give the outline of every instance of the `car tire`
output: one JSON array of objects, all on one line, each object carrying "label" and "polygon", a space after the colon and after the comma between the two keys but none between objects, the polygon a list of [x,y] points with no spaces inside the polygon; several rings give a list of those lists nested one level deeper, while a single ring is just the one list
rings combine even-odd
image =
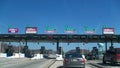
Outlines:
[{"label": "car tire", "polygon": [[106,62],[103,56],[103,64],[106,64]]},{"label": "car tire", "polygon": [[64,65],[63,68],[66,68]]}]

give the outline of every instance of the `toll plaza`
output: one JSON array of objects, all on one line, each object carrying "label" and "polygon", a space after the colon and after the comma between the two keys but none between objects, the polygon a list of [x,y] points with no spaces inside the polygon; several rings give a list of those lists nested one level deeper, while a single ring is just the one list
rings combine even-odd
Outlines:
[{"label": "toll plaza", "polygon": [[113,45],[113,43],[119,43],[120,41],[120,35],[114,35],[116,34],[112,35],[107,34],[109,35],[106,34],[104,35],[105,34],[100,35],[94,34],[90,35],[82,34],[0,34],[0,41],[3,42],[16,42],[20,43],[21,46],[21,42],[26,42],[26,46],[27,44],[27,42],[52,42],[56,43],[54,42],[58,43],[56,44],[56,48],[58,53],[59,44],[60,42],[71,43],[83,43],[81,42],[90,43],[105,43],[105,50],[107,50],[107,43],[110,42],[112,47]]}]

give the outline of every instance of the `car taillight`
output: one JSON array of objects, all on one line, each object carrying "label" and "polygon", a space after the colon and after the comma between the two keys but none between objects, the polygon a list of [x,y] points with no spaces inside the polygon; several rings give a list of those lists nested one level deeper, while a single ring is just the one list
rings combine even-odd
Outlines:
[{"label": "car taillight", "polygon": [[64,59],[64,62],[68,62],[68,59]]},{"label": "car taillight", "polygon": [[81,59],[80,62],[83,63],[86,61],[83,59]]}]

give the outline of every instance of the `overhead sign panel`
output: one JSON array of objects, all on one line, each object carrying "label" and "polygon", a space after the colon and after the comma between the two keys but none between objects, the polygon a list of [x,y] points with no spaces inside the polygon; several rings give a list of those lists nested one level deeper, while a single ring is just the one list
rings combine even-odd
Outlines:
[{"label": "overhead sign panel", "polygon": [[85,31],[85,34],[95,34],[95,31]]},{"label": "overhead sign panel", "polygon": [[103,34],[114,34],[114,28],[103,28]]},{"label": "overhead sign panel", "polygon": [[46,33],[49,34],[55,34],[56,33],[56,29],[52,27],[46,26]]},{"label": "overhead sign panel", "polygon": [[92,28],[86,26],[84,27],[85,33],[86,34],[96,34],[95,30],[96,29]]},{"label": "overhead sign panel", "polygon": [[37,27],[26,27],[26,34],[36,34],[37,32]]},{"label": "overhead sign panel", "polygon": [[65,29],[65,33],[68,34],[75,34],[75,29],[70,27],[71,26],[66,26]]},{"label": "overhead sign panel", "polygon": [[47,30],[46,33],[48,34],[52,34],[56,33],[56,30]]},{"label": "overhead sign panel", "polygon": [[18,33],[18,28],[8,28],[8,33]]},{"label": "overhead sign panel", "polygon": [[68,30],[64,32],[67,34],[74,34],[76,32],[72,30]]}]

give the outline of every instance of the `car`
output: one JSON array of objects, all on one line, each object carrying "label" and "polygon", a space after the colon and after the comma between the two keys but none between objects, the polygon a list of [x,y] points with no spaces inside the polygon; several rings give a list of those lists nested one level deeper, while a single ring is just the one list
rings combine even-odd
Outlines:
[{"label": "car", "polygon": [[57,55],[55,54],[44,54],[43,57],[47,59],[56,59]]},{"label": "car", "polygon": [[63,68],[72,67],[80,67],[85,68],[85,60],[80,53],[68,53],[70,54],[65,54],[65,56],[63,62]]},{"label": "car", "polygon": [[48,59],[56,59],[57,55],[55,54],[49,54],[48,57]]},{"label": "car", "polygon": [[114,49],[106,51],[106,53],[104,53],[103,59],[103,63],[106,64],[106,62],[110,62],[112,66],[113,65],[116,63],[120,63],[120,48],[114,48]]}]

